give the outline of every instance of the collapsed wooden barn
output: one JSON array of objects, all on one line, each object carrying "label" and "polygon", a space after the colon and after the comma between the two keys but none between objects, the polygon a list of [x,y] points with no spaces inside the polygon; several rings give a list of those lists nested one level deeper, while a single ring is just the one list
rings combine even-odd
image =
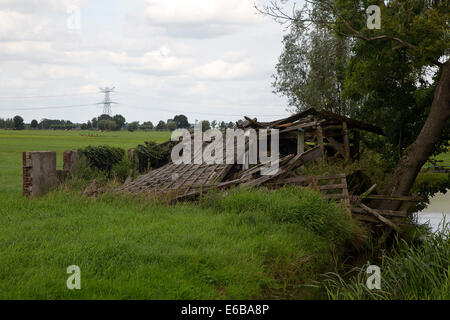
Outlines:
[{"label": "collapsed wooden barn", "polygon": [[[267,168],[268,162],[257,161],[254,165],[249,163],[249,144],[247,140],[241,154],[235,149],[234,154],[236,161],[230,164],[224,161],[220,164],[195,163],[179,164],[169,163],[125,183],[116,191],[134,194],[151,193],[162,194],[173,202],[196,199],[202,193],[212,189],[224,189],[232,187],[247,188],[263,185],[270,188],[292,184],[312,187],[324,194],[325,198],[342,202],[352,216],[359,220],[398,231],[397,224],[402,224],[406,215],[406,206],[400,211],[377,210],[373,207],[368,207],[370,198],[407,202],[415,201],[410,196],[399,199],[390,199],[384,196],[375,196],[365,195],[363,200],[359,194],[349,194],[346,175],[342,173],[326,176],[299,176],[296,169],[314,161],[321,161],[326,158],[342,159],[349,162],[358,159],[360,154],[360,142],[361,130],[383,136],[383,130],[370,124],[326,111],[320,111],[313,108],[309,109],[286,118],[270,122],[259,122],[248,117],[237,122],[235,128],[247,131],[251,129],[278,129],[279,139],[279,156],[276,164],[280,168],[273,174],[263,176],[261,169]],[[374,190],[373,185],[368,194]]]},{"label": "collapsed wooden barn", "polygon": [[248,162],[249,145],[247,140],[245,147],[244,154],[238,154],[235,149],[235,162],[231,164],[225,163],[225,158],[222,164],[175,164],[170,162],[164,166],[153,170],[132,181],[128,181],[118,190],[122,192],[128,192],[136,194],[146,192],[171,193],[178,199],[184,198],[188,195],[212,187],[227,187],[235,185],[254,186],[270,182],[272,183],[278,179],[296,176],[295,169],[312,161],[322,159],[326,157],[338,157],[348,160],[359,158],[360,129],[377,134],[383,134],[382,130],[375,126],[329,112],[312,108],[283,119],[270,122],[259,122],[255,119],[247,118],[237,122],[236,128],[245,130],[254,129],[279,129],[279,172],[273,175],[261,176],[259,170],[268,164],[259,162],[253,166]]}]

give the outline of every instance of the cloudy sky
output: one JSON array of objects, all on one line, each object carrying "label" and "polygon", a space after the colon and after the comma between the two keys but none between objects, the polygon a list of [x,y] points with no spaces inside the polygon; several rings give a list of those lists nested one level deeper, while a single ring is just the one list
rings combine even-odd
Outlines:
[{"label": "cloudy sky", "polygon": [[[103,100],[98,87],[115,86],[117,91],[111,98],[121,104],[113,105],[113,114],[120,113],[129,121],[151,121],[166,120],[180,113],[186,114],[192,123],[197,119],[236,121],[244,115],[256,116],[265,122],[286,115],[286,100],[272,93],[271,78],[280,52],[284,28],[268,18],[257,14],[253,6],[255,0],[89,0],[0,0],[0,118],[22,115],[27,122],[44,118],[67,119],[77,122],[84,122],[102,113],[102,105],[92,105]],[[266,0],[258,0],[259,5]]]}]

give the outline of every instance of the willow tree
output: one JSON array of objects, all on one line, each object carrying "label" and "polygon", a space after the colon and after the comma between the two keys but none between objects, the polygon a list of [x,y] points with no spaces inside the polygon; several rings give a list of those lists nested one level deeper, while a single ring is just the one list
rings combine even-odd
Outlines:
[{"label": "willow tree", "polygon": [[[384,191],[394,197],[408,194],[420,170],[429,157],[443,144],[447,142],[444,133],[448,132],[450,112],[450,71],[449,50],[450,38],[449,27],[450,13],[448,0],[393,0],[384,2],[372,0],[305,0],[307,6],[289,15],[276,0],[259,10],[279,21],[287,21],[298,26],[308,28],[311,23],[322,25],[340,36],[352,40],[352,56],[347,71],[344,94],[361,102],[361,112],[365,112],[370,116],[383,115],[394,124],[396,117],[408,114],[411,122],[418,127],[417,134],[402,151],[393,175]],[[378,5],[381,9],[381,29],[368,29],[366,10],[370,5]],[[395,209],[399,206],[394,203],[382,203],[381,208]],[[415,101],[406,101],[408,94],[413,97]],[[400,133],[404,128],[397,128]],[[428,101],[427,95],[431,97]]]}]

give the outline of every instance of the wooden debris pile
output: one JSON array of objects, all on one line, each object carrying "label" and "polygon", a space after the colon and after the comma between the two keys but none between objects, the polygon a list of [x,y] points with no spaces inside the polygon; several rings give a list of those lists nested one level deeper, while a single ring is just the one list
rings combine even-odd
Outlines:
[{"label": "wooden debris pile", "polygon": [[[237,129],[279,129],[279,170],[273,175],[261,175],[261,169],[267,167],[268,163],[261,163],[251,166],[248,161],[249,146],[246,142],[244,154],[237,154],[236,149],[234,159],[245,159],[243,164],[226,164],[225,160],[222,164],[175,164],[170,162],[162,167],[153,170],[132,181],[128,181],[116,191],[135,194],[151,192],[158,193],[170,193],[174,199],[180,200],[193,198],[197,194],[212,188],[225,188],[238,185],[243,188],[254,187],[264,184],[284,184],[283,179],[303,179],[296,176],[295,169],[310,162],[323,159],[325,157],[338,157],[349,160],[359,157],[359,129],[382,135],[381,129],[366,123],[324,111],[319,111],[311,108],[290,117],[270,122],[262,122],[246,117],[235,125]],[[336,187],[345,186],[344,190],[348,190],[342,177],[329,178],[333,183],[320,187],[322,191],[327,191],[328,197],[337,199],[343,194],[348,199],[348,192],[341,189],[340,193],[335,193],[332,188]],[[337,178],[338,184],[334,182]]]},{"label": "wooden debris pile", "polygon": [[[381,130],[375,126],[325,111],[318,111],[312,108],[284,119],[271,122],[261,122],[247,117],[235,125],[240,129],[279,129],[279,159],[277,164],[279,169],[275,173],[268,175],[262,175],[262,169],[267,168],[268,163],[259,163],[253,166],[248,164],[248,157],[249,147],[247,142],[242,155],[237,153],[236,149],[234,159],[245,159],[243,164],[226,164],[225,160],[222,164],[175,164],[171,162],[125,183],[116,191],[134,194],[148,193],[167,194],[172,201],[194,200],[203,192],[213,189],[224,189],[232,187],[247,188],[264,185],[271,188],[290,184],[308,186],[322,192],[325,198],[342,202],[350,215],[361,221],[377,226],[388,227],[396,231],[406,216],[406,208],[399,211],[377,210],[373,201],[382,199],[386,200],[387,196],[369,195],[374,190],[374,185],[363,196],[356,196],[349,194],[349,188],[347,184],[347,177],[344,173],[331,175],[317,176],[297,176],[296,169],[314,161],[321,161],[324,157],[341,158],[350,161],[359,157],[359,143],[360,129],[377,134],[384,134]],[[352,183],[356,189],[361,190],[368,184],[365,180],[364,183],[356,184]],[[390,199],[394,201],[414,201],[409,196],[401,199]],[[359,180],[360,172],[351,179]],[[224,161],[226,153],[224,149]]]}]

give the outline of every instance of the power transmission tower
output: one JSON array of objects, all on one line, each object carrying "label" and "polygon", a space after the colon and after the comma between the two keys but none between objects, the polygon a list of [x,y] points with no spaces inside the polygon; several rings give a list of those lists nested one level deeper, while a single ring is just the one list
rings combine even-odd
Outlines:
[{"label": "power transmission tower", "polygon": [[97,103],[99,104],[103,104],[103,114],[105,114],[111,116],[112,116],[112,113],[111,104],[118,104],[115,102],[111,101],[110,94],[110,93],[114,93],[114,91],[115,87],[110,88],[106,87],[104,88],[99,88],[101,93],[103,93],[105,96],[103,102]]}]

